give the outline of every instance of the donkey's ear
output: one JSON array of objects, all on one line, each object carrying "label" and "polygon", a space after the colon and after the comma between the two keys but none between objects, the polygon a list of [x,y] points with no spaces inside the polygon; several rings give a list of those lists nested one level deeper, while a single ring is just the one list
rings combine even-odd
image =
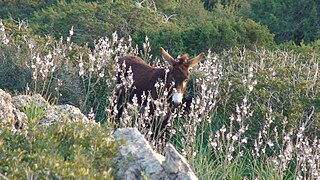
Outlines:
[{"label": "donkey's ear", "polygon": [[195,66],[200,62],[204,55],[204,53],[200,53],[200,54],[192,59],[185,64],[187,65],[189,69],[194,67]]},{"label": "donkey's ear", "polygon": [[188,61],[189,57],[190,56],[186,53],[180,57],[179,60],[180,63],[184,63]]},{"label": "donkey's ear", "polygon": [[175,62],[174,58],[172,58],[172,56],[166,51],[161,47],[160,46],[160,51],[164,59],[165,59],[172,65],[173,65],[177,62]]}]

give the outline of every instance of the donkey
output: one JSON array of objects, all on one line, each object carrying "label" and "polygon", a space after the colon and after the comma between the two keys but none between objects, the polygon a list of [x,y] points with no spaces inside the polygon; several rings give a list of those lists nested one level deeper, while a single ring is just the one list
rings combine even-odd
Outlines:
[{"label": "donkey", "polygon": [[166,75],[166,68],[159,68],[153,67],[148,64],[138,57],[134,56],[125,56],[118,59],[118,64],[121,65],[125,64],[127,68],[125,69],[127,70],[131,67],[133,75],[133,90],[131,94],[132,98],[135,93],[139,104],[142,104],[141,98],[141,94],[151,92],[152,99],[157,99],[157,92],[155,86],[156,82],[160,80],[166,83],[166,87],[170,87],[173,82],[174,85],[171,90],[174,90],[172,97],[172,101],[174,104],[176,106],[182,103],[183,97],[186,90],[189,77],[189,70],[195,66],[200,62],[204,55],[204,53],[201,53],[192,59],[188,61],[188,54],[185,54],[176,60],[166,51],[160,46],[160,51],[165,60],[170,63],[169,71]]},{"label": "donkey", "polygon": [[[145,105],[141,97],[144,93],[146,95],[150,95],[154,100],[158,98],[157,91],[155,85],[159,80],[165,83],[165,87],[168,88],[169,95],[168,96],[168,100],[175,107],[182,103],[183,97],[186,90],[189,77],[189,70],[195,66],[200,62],[204,55],[204,53],[201,53],[195,57],[190,60],[188,58],[188,54],[185,54],[180,57],[175,59],[166,51],[160,46],[160,51],[164,59],[170,64],[169,68],[161,68],[153,67],[148,64],[138,57],[134,56],[126,56],[119,58],[117,63],[121,66],[125,63],[126,71],[131,67],[133,77],[133,81],[132,90],[129,97],[129,100],[132,100],[133,96],[136,95],[139,105]],[[122,106],[123,100],[118,100],[118,115],[117,120],[119,120],[122,114],[123,108]],[[154,110],[152,108],[150,111],[151,115]],[[119,92],[118,96],[121,95]]]}]

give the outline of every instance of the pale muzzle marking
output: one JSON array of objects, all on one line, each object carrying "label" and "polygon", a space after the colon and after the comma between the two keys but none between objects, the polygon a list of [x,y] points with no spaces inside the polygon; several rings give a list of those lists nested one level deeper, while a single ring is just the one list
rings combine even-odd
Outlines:
[{"label": "pale muzzle marking", "polygon": [[174,93],[172,97],[172,101],[176,104],[181,104],[182,103],[183,95],[182,93],[176,93],[178,92]]}]

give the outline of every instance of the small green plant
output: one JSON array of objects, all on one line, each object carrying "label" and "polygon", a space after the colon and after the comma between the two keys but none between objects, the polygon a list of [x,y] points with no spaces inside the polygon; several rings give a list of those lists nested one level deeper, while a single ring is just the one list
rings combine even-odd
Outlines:
[{"label": "small green plant", "polygon": [[29,128],[32,128],[37,125],[39,121],[45,114],[45,107],[41,107],[37,106],[33,101],[29,102],[27,106],[23,107],[22,112],[23,112],[27,115],[28,119]]}]

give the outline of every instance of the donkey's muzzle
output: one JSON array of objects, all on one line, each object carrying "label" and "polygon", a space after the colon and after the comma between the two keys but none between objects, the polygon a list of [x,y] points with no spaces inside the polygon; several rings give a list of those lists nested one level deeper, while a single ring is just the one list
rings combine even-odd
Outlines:
[{"label": "donkey's muzzle", "polygon": [[174,93],[172,97],[172,101],[175,106],[177,106],[181,104],[182,104],[183,94],[181,93]]}]

